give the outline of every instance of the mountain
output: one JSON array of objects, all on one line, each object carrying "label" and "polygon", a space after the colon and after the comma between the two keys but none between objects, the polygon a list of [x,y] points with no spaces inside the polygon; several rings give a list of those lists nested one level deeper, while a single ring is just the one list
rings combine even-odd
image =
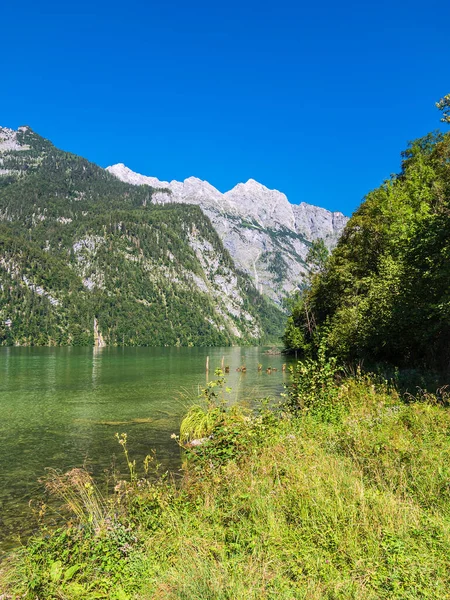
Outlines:
[{"label": "mountain", "polygon": [[26,126],[15,130],[0,127],[0,344],[35,345],[220,345],[254,343],[275,338],[280,334],[284,318],[282,312],[256,290],[250,278],[236,267],[208,218],[199,207],[176,204],[161,206],[151,186],[136,186],[121,181],[110,173],[85,159],[60,150]]},{"label": "mountain", "polygon": [[250,276],[259,291],[279,303],[296,289],[310,269],[305,261],[312,241],[322,238],[330,249],[334,247],[348,220],[342,213],[329,211],[303,202],[299,205],[291,204],[283,193],[268,188],[252,179],[244,183],[240,183],[231,190],[223,194],[206,181],[191,177],[182,182],[175,181],[167,182],[133,172],[123,164],[117,164],[106,169],[120,180],[135,185],[149,185],[157,189],[152,197],[152,201],[159,204],[178,203],[198,205],[209,218],[237,266]]}]

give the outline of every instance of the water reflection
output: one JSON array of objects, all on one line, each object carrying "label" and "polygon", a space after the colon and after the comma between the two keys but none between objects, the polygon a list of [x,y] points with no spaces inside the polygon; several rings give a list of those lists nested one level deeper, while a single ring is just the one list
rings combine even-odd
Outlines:
[{"label": "water reflection", "polygon": [[93,355],[92,356],[92,382],[94,388],[101,373],[101,359],[102,353],[104,349],[103,347],[93,347],[92,350]]}]

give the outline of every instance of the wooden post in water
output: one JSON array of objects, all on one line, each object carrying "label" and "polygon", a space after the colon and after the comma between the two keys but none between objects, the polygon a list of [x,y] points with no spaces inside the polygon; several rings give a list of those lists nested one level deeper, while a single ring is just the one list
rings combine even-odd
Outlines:
[{"label": "wooden post in water", "polygon": [[222,356],[221,365],[221,371],[224,372],[224,356]]},{"label": "wooden post in water", "polygon": [[206,359],[206,373],[210,372],[209,371],[209,356],[207,356]]}]

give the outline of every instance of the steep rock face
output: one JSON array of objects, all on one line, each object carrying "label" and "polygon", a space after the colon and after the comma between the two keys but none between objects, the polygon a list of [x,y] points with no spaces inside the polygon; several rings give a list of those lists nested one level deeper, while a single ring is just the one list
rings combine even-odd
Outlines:
[{"label": "steep rock face", "polygon": [[293,212],[295,220],[295,230],[304,234],[307,239],[312,240],[322,238],[331,245],[336,242],[347,222],[348,218],[340,212],[331,212],[323,208],[312,205],[303,202],[298,205],[293,205]]},{"label": "steep rock face", "polygon": [[271,190],[253,179],[237,185],[231,190],[223,194],[206,181],[191,177],[182,182],[175,181],[167,182],[133,172],[123,164],[117,164],[106,169],[120,180],[135,185],[149,185],[157,190],[152,197],[153,202],[162,204],[175,202],[199,205],[211,221],[223,242],[238,266],[252,278],[258,290],[279,303],[300,285],[309,270],[305,260],[312,241],[322,238],[330,249],[335,245],[348,219],[341,212],[333,212],[305,203],[294,205],[289,202],[285,194],[276,190]]},{"label": "steep rock face", "polygon": [[271,190],[252,179],[244,183],[240,183],[231,190],[225,193],[224,197],[236,206],[241,216],[256,223],[263,228],[269,228],[286,227],[294,231],[295,220],[292,211],[292,207],[284,194],[276,190]]},{"label": "steep rock face", "polygon": [[9,159],[11,155],[17,156],[15,153],[28,150],[30,146],[19,143],[20,132],[26,132],[28,128],[26,127],[20,127],[17,131],[7,128],[0,128],[0,175],[12,175],[17,173],[17,165]]}]

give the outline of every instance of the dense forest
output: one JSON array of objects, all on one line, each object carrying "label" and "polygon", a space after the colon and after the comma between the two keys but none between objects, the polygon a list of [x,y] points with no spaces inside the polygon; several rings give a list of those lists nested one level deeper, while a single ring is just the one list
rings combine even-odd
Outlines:
[{"label": "dense forest", "polygon": [[285,346],[300,356],[314,356],[321,346],[342,360],[384,361],[400,366],[419,366],[448,369],[450,361],[450,134],[435,132],[413,141],[403,153],[400,173],[392,176],[377,189],[369,193],[348,223],[336,248],[330,256],[317,262],[317,272],[311,279],[309,289],[297,297],[284,334]]},{"label": "dense forest", "polygon": [[247,276],[238,272],[208,219],[198,207],[181,205],[157,206],[151,203],[152,187],[126,185],[103,169],[80,157],[59,150],[28,128],[23,126],[15,135],[6,150],[0,145],[0,345],[89,345],[95,343],[94,318],[103,343],[114,345],[225,345],[276,339],[282,329],[283,313],[258,293]]}]

